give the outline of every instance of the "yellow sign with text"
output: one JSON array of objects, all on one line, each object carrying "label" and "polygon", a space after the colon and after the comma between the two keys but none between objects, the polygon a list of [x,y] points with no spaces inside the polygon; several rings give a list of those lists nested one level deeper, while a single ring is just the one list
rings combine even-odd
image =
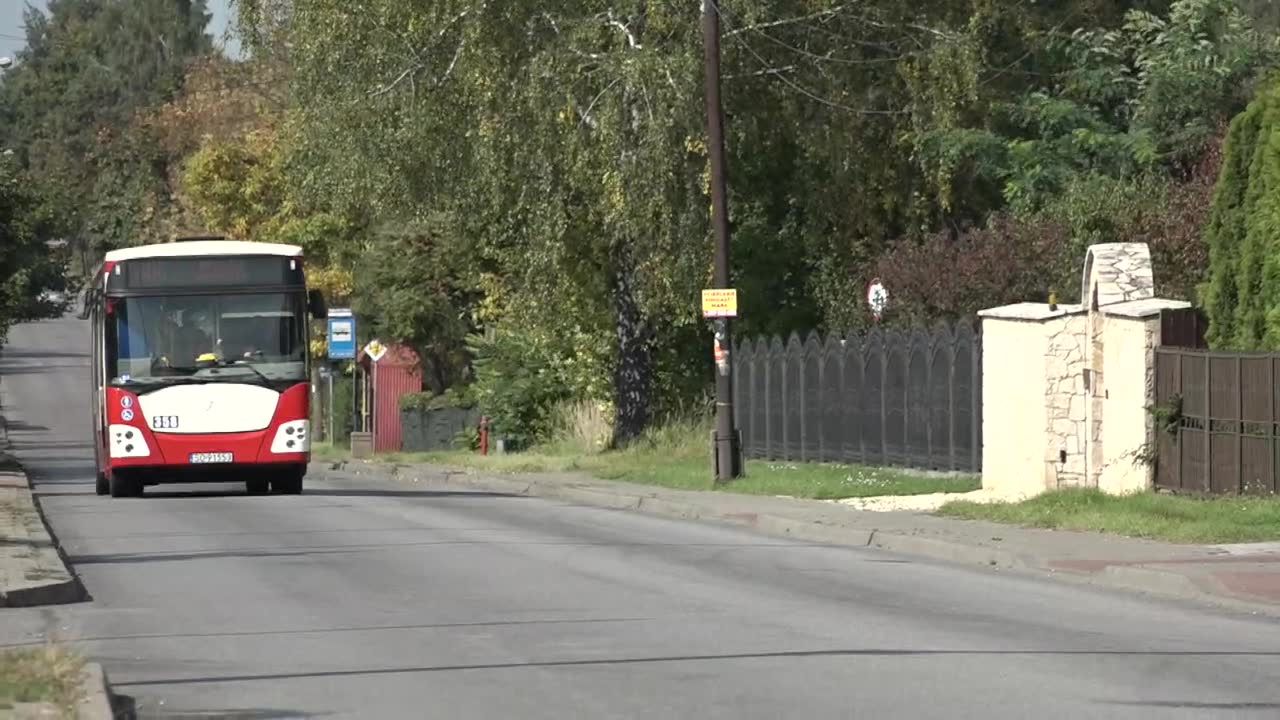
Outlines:
[{"label": "yellow sign with text", "polygon": [[703,289],[702,294],[702,313],[704,318],[737,318],[738,304],[737,289]]}]

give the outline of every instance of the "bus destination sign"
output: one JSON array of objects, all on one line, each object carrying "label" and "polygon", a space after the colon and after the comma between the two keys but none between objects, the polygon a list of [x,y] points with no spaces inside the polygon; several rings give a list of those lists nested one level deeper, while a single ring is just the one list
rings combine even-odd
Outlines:
[{"label": "bus destination sign", "polygon": [[125,287],[132,290],[187,287],[194,288],[302,285],[302,277],[296,259],[273,256],[256,257],[178,258],[136,259],[123,263]]}]

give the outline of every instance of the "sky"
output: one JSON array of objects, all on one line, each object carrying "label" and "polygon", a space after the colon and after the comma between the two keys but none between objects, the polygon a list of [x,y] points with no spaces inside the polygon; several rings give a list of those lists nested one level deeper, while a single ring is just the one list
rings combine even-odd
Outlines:
[{"label": "sky", "polygon": [[[0,57],[13,56],[25,45],[23,21],[24,10],[28,3],[42,10],[46,7],[46,0],[0,0]],[[228,26],[231,0],[209,0],[209,6],[213,17],[209,29],[215,40],[220,46],[224,43],[223,36]],[[238,44],[233,39],[225,43],[230,54],[238,54]]]}]

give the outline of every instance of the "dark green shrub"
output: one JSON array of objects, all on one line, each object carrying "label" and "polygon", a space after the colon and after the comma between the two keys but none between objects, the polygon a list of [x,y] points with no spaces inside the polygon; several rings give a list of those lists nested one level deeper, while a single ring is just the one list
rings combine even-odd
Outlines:
[{"label": "dark green shrub", "polygon": [[430,392],[413,393],[402,396],[399,401],[400,410],[428,410],[454,408],[470,409],[476,406],[474,394],[469,386],[448,388],[444,393],[437,394]]},{"label": "dark green shrub", "polygon": [[469,340],[474,359],[475,382],[472,387],[477,404],[483,413],[490,417],[492,434],[508,438],[523,448],[549,437],[553,430],[553,412],[557,404],[569,398],[571,394],[569,383],[550,349],[529,335],[512,332],[496,332],[489,338],[474,336]]},{"label": "dark green shrub", "polygon": [[1274,349],[1280,347],[1280,86],[1274,86],[1263,93],[1232,121],[1223,150],[1222,169],[1215,191],[1206,237],[1209,248],[1209,279],[1203,292],[1209,322],[1208,339],[1212,347],[1232,349]]}]

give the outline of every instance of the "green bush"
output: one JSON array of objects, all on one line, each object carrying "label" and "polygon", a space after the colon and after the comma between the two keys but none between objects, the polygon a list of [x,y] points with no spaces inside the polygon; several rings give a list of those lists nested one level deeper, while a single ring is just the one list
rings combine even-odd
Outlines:
[{"label": "green bush", "polygon": [[462,409],[469,409],[476,406],[475,396],[469,386],[450,388],[440,395],[429,392],[413,393],[402,396],[399,401],[400,410],[428,410],[457,408]]},{"label": "green bush", "polygon": [[[353,380],[350,375],[336,374],[333,378],[333,397],[332,401],[333,423],[333,432],[334,436],[331,440],[336,445],[345,444],[348,440],[353,429]],[[321,385],[319,391],[328,393],[328,389],[326,385]],[[323,422],[328,422],[328,417],[319,419]]]},{"label": "green bush", "polygon": [[454,447],[459,450],[474,451],[479,449],[480,445],[480,440],[479,429],[476,427],[468,427],[457,434],[454,439]]},{"label": "green bush", "polygon": [[527,447],[551,437],[554,432],[554,409],[571,396],[570,384],[550,348],[528,335],[501,331],[489,338],[474,336],[469,341],[474,357],[475,382],[472,387],[479,407],[491,419],[491,432],[515,442],[519,447]]}]

